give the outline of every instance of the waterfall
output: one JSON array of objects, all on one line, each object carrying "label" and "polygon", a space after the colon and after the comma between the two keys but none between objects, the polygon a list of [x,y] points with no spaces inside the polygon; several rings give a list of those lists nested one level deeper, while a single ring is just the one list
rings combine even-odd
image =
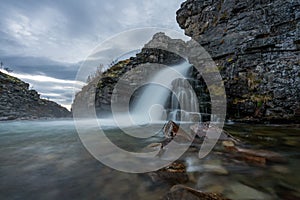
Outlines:
[{"label": "waterfall", "polygon": [[[192,96],[189,91],[185,91],[187,87],[174,87],[174,81],[179,80],[183,80],[187,77],[189,69],[191,68],[191,65],[186,62],[172,67],[169,67],[162,70],[155,74],[155,76],[148,83],[154,83],[149,85],[143,90],[141,95],[133,107],[131,117],[133,121],[139,124],[152,123],[158,121],[167,120],[166,105],[169,99],[170,95],[170,91],[173,91],[173,94],[177,95],[179,102],[184,102],[183,108],[187,108],[188,111],[192,110],[193,102],[189,101],[190,97]],[[174,105],[177,109],[179,107]],[[175,91],[174,93],[173,88]]]},{"label": "waterfall", "polygon": [[180,104],[181,109],[189,112],[193,112],[198,111],[198,103],[197,97],[192,89],[191,87],[190,89],[190,83],[186,80],[188,79],[175,79],[172,83],[172,90],[173,92],[171,100],[172,104],[171,109],[174,110],[179,109],[179,104],[178,99],[181,103],[181,106]]},{"label": "waterfall", "polygon": [[[169,115],[169,119],[173,120],[174,121],[201,121],[201,116],[199,112],[198,103],[198,99],[194,92],[192,88],[190,88],[190,83],[186,80],[188,79],[175,79],[172,83],[172,89],[173,93],[171,99],[171,106]],[[181,102],[180,104],[179,106],[179,102]]]}]

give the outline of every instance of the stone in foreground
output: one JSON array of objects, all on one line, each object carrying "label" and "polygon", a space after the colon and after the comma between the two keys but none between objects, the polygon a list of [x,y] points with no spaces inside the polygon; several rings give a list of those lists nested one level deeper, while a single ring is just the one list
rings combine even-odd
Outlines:
[{"label": "stone in foreground", "polygon": [[230,200],[226,198],[225,199],[222,195],[215,193],[206,193],[189,187],[182,185],[174,185],[170,190],[163,198],[163,200]]}]

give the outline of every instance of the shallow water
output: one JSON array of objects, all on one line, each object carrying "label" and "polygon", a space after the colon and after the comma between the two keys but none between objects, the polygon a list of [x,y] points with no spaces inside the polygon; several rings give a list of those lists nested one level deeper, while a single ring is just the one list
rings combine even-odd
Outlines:
[{"label": "shallow water", "polygon": [[[91,156],[82,145],[72,120],[53,121],[22,121],[0,122],[0,199],[160,199],[171,187],[166,183],[154,183],[147,174],[133,174],[116,171],[102,164]],[[275,163],[265,166],[258,166],[233,159],[224,152],[216,149],[203,159],[198,159],[196,151],[189,151],[182,158],[186,163],[190,180],[186,185],[205,191],[222,192],[225,196],[235,199],[295,199],[300,198],[300,175],[299,171],[300,157],[299,147],[300,143],[300,127],[290,126],[253,126],[238,124],[240,125],[228,125],[224,128],[232,134],[241,138],[244,142],[244,147],[256,149],[265,149],[278,152],[288,159],[288,163]],[[109,125],[104,127],[108,136],[116,145],[129,150],[136,150],[161,139],[160,135],[147,140],[140,140],[122,136],[121,131]],[[139,132],[150,127],[130,128]],[[153,130],[157,130],[156,126]]]}]

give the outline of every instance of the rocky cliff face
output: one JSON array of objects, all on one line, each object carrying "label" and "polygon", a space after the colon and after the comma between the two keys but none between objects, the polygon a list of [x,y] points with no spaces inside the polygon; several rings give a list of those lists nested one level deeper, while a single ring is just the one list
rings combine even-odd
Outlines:
[{"label": "rocky cliff face", "polygon": [[[300,36],[300,1],[284,1],[278,0],[272,1],[262,0],[258,1],[220,0],[187,0],[177,12],[177,20],[181,28],[185,29],[185,34],[190,36],[204,47],[212,57],[219,69],[224,82],[227,98],[227,118],[235,120],[261,122],[265,121],[276,122],[299,121],[300,115],[300,64],[299,60]],[[116,100],[112,98],[114,92],[118,94],[115,98],[119,100],[129,95],[126,88],[121,91],[113,91],[117,82],[125,75],[124,85],[135,85],[143,75],[148,75],[154,69],[146,66],[140,69],[130,76],[125,76],[126,72],[133,70],[139,65],[145,63],[155,63],[168,65],[177,64],[182,61],[181,57],[173,53],[162,50],[150,48],[159,46],[169,49],[177,48],[181,52],[185,52],[191,64],[197,62],[197,56],[189,54],[189,48],[193,48],[189,42],[185,43],[179,40],[174,40],[161,33],[157,33],[136,57],[118,63],[112,67],[91,83],[84,87],[82,91],[77,94],[73,106],[80,112],[86,112],[96,107],[97,113],[109,113],[111,102]],[[200,85],[204,85],[201,75],[194,71],[192,84],[195,90]],[[202,92],[196,90],[200,102],[206,102],[209,98],[202,88]],[[205,103],[199,107],[201,111],[210,109]],[[135,96],[140,95],[136,92]]]},{"label": "rocky cliff face", "polygon": [[177,12],[177,20],[181,28],[185,30],[185,34],[190,36],[202,45],[210,54],[219,67],[225,84],[228,101],[228,117],[234,119],[266,120],[270,121],[278,119],[278,121],[291,120],[299,118],[300,82],[300,51],[300,1],[288,0],[289,1],[275,0],[254,0],[250,1],[238,0],[186,0]]},{"label": "rocky cliff face", "polygon": [[61,106],[54,102],[43,99],[41,99],[39,94],[34,90],[29,90],[29,84],[7,74],[0,72],[0,120],[26,119],[47,118],[53,118],[70,117],[71,113],[65,108]]},{"label": "rocky cliff face", "polygon": [[[149,77],[153,71],[155,71],[151,63],[167,65],[170,66],[181,62],[185,59],[175,54],[161,49],[155,49],[151,47],[151,44],[159,42],[165,45],[177,46],[178,40],[173,40],[162,33],[159,33],[154,35],[152,40],[147,44],[144,47],[141,52],[136,55],[135,57],[119,62],[106,71],[83,88],[80,92],[76,94],[72,107],[72,111],[80,113],[80,117],[86,113],[88,117],[94,108],[99,116],[111,113],[111,102],[117,100],[122,102],[124,98],[133,95],[128,93],[131,86],[138,85],[142,77]],[[116,91],[115,86],[122,77],[122,90]],[[113,91],[116,93],[115,99],[112,99]],[[125,73],[130,71],[134,72],[127,75]],[[136,68],[144,63],[144,66]],[[137,92],[135,96],[139,95]]]},{"label": "rocky cliff face", "polygon": [[[188,46],[184,41],[176,39],[172,39],[163,33],[156,33],[153,37],[144,47],[141,52],[134,57],[119,62],[106,71],[83,88],[80,92],[76,94],[72,107],[73,113],[78,116],[92,117],[95,110],[98,116],[104,116],[111,113],[111,104],[117,102],[127,106],[129,101],[129,108],[139,98],[143,89],[141,82],[146,78],[151,78],[160,70],[167,66],[171,67],[187,60],[180,56],[164,49],[171,49],[181,53],[183,57],[187,57]],[[189,74],[191,78],[188,79],[189,84],[193,87],[194,91],[197,96],[199,104],[199,111],[206,114],[202,116],[202,119],[207,120],[209,119],[210,108],[210,99],[206,85],[199,72],[195,69],[191,68]],[[169,100],[165,106],[168,115],[174,108],[172,104],[172,94],[170,91]],[[173,87],[178,87],[180,80],[173,82]]]}]

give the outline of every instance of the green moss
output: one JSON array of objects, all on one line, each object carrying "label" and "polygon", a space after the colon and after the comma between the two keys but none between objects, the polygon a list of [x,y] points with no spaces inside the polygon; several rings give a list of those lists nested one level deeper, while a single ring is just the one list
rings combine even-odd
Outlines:
[{"label": "green moss", "polygon": [[251,72],[247,74],[247,80],[249,89],[252,90],[256,89],[260,84],[261,83],[261,79],[259,78],[257,73]]},{"label": "green moss", "polygon": [[221,71],[226,68],[224,67],[226,66],[221,65],[216,67],[219,69],[217,70]]},{"label": "green moss", "polygon": [[231,57],[227,59],[227,63],[228,61],[229,63],[234,61],[235,60]]},{"label": "green moss", "polygon": [[232,103],[236,105],[236,104],[240,103],[244,103],[246,100],[247,99],[235,98]]},{"label": "green moss", "polygon": [[254,94],[250,96],[250,100],[254,102],[257,102],[257,104],[261,104],[261,106],[263,102],[264,103],[272,99],[272,97],[268,95],[264,95]]},{"label": "green moss", "polygon": [[262,107],[263,103],[262,101],[258,101],[257,103],[257,107],[260,108]]}]

